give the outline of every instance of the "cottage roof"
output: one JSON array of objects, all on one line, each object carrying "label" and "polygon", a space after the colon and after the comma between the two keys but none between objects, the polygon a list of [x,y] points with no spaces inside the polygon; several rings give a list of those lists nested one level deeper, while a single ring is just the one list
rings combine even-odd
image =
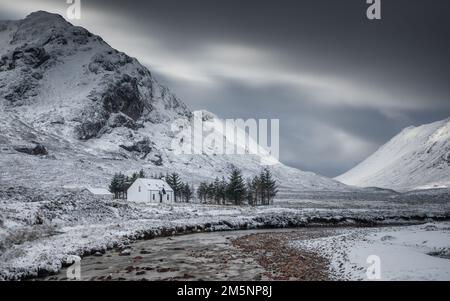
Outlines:
[{"label": "cottage roof", "polygon": [[85,187],[86,190],[95,195],[112,195],[112,193],[106,189],[102,188]]},{"label": "cottage roof", "polygon": [[149,190],[155,190],[159,191],[163,189],[166,191],[174,192],[173,191],[173,190],[164,180],[160,179],[147,179],[141,178],[136,180],[137,181],[142,184],[146,186]]}]

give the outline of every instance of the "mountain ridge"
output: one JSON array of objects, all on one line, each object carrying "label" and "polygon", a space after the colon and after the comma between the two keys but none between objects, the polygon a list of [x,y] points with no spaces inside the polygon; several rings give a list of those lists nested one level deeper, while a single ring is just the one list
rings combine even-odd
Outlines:
[{"label": "mountain ridge", "polygon": [[[158,83],[150,71],[136,59],[112,48],[101,38],[80,27],[74,26],[58,15],[40,11],[30,14],[24,20],[0,22],[0,99],[1,113],[0,152],[0,166],[7,167],[13,162],[15,168],[3,168],[2,181],[5,185],[63,186],[67,184],[78,185],[105,186],[114,172],[121,171],[128,173],[142,168],[153,173],[177,171],[187,180],[197,183],[203,180],[211,180],[218,176],[227,176],[233,166],[241,168],[246,177],[258,173],[261,168],[259,155],[176,155],[171,146],[174,136],[171,126],[177,121],[181,127],[188,127],[192,118],[192,113],[185,104],[166,87]],[[306,190],[347,190],[352,189],[337,181],[308,172],[304,172],[279,163],[270,167],[281,185]],[[213,131],[220,122],[214,114],[210,114],[205,123]],[[38,144],[44,146],[48,152],[38,156],[27,154],[34,153]],[[28,148],[28,153],[18,152]]]},{"label": "mountain ridge", "polygon": [[443,120],[419,126],[411,126],[407,127],[391,139],[370,156],[352,169],[341,175],[335,178],[340,181],[349,185],[362,186],[374,186],[399,190],[409,190],[433,188],[445,188],[450,187],[450,117]]}]

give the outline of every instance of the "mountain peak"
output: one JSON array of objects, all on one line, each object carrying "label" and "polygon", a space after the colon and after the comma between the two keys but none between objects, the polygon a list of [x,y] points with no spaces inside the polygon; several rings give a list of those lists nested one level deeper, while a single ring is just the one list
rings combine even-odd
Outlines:
[{"label": "mountain peak", "polygon": [[336,179],[346,184],[360,186],[375,186],[385,188],[390,188],[400,190],[406,190],[439,187],[450,187],[450,118],[442,120],[418,126],[411,126],[406,128],[380,148],[373,154],[355,167]]},{"label": "mountain peak", "polygon": [[66,21],[65,20],[61,15],[54,13],[47,12],[47,11],[46,11],[41,10],[30,13],[29,15],[27,15],[25,19],[38,19],[42,20],[47,19],[62,20]]},{"label": "mountain peak", "polygon": [[44,11],[37,11],[32,13],[31,13],[24,18],[26,19],[21,20],[22,25],[27,24],[37,26],[40,28],[44,28],[46,26],[54,27],[57,26],[61,26],[65,27],[69,26],[73,26],[73,25],[66,21],[61,15]]},{"label": "mountain peak", "polygon": [[[84,141],[98,137],[118,127],[137,128],[139,123],[146,122],[162,123],[183,116],[189,115],[189,110],[170,90],[160,85],[152,76],[150,71],[143,66],[135,59],[111,47],[100,38],[81,27],[70,24],[62,16],[44,11],[37,11],[18,21],[13,21],[9,29],[12,34],[5,35],[1,50],[0,71],[4,71],[0,80],[0,95],[4,95],[5,105],[22,111],[35,109],[39,113],[24,116],[29,122],[41,122],[50,114],[64,116],[71,124],[64,129],[72,129],[73,136]],[[47,129],[58,128],[53,125]]]},{"label": "mountain peak", "polygon": [[[24,145],[42,145],[52,157],[39,159],[4,172],[4,178],[12,179],[15,186],[22,182],[37,185],[76,183],[106,183],[110,175],[118,171],[125,172],[145,168],[153,173],[175,171],[189,178],[195,183],[218,176],[226,176],[232,166],[238,166],[246,176],[253,176],[261,171],[261,155],[217,155],[209,152],[209,148],[203,153],[183,156],[174,151],[174,146],[189,140],[190,136],[180,138],[172,129],[174,122],[189,126],[192,114],[186,105],[167,88],[159,84],[148,69],[135,59],[111,47],[100,38],[81,27],[72,25],[59,15],[39,10],[22,20],[5,23],[7,27],[0,34],[0,106],[5,107],[0,112],[0,127],[7,129],[0,134],[0,143],[4,142],[8,147],[0,147],[0,161],[7,162],[18,156],[31,156],[18,151]],[[346,186],[334,180],[277,164],[272,166],[274,177],[285,187],[309,190],[348,190]],[[222,129],[214,127],[217,116],[203,110],[202,118],[213,132],[205,131],[207,137],[223,137]],[[231,141],[236,150],[245,148],[245,137]],[[16,178],[21,167],[22,179]],[[40,159],[49,161],[44,165]],[[46,182],[41,181],[45,173]],[[20,161],[30,162],[29,158]]]},{"label": "mountain peak", "polygon": [[43,11],[38,11],[30,14],[21,20],[15,21],[12,22],[12,26],[15,31],[13,38],[7,43],[13,47],[17,47],[25,44],[25,43],[29,45],[44,46],[48,43],[67,36],[78,35],[82,35],[86,36],[91,35],[88,31],[80,27],[75,26],[68,22],[60,15]]}]

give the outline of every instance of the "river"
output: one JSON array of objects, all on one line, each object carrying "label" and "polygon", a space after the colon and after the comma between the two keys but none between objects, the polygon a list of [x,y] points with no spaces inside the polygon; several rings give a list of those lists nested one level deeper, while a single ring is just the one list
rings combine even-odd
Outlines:
[{"label": "river", "polygon": [[[316,259],[314,254],[305,254],[286,246],[285,242],[295,239],[310,238],[314,236],[323,236],[333,232],[332,228],[302,228],[298,229],[281,229],[214,232],[193,234],[159,238],[133,242],[128,246],[81,258],[79,280],[212,280],[298,280],[326,279],[326,263]],[[68,280],[67,272],[73,272],[75,268],[69,267],[62,270],[58,273],[38,280]]]}]

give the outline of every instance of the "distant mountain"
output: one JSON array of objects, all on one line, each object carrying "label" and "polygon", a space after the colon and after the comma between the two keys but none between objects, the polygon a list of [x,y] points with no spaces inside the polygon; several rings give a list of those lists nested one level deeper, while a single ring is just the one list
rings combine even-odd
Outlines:
[{"label": "distant mountain", "polygon": [[[177,171],[187,180],[194,183],[227,175],[233,166],[241,168],[246,176],[258,173],[261,168],[259,155],[178,155],[171,146],[175,137],[171,127],[176,122],[180,128],[186,128],[191,122],[193,114],[184,103],[167,88],[158,83],[149,70],[133,58],[112,48],[99,37],[80,27],[73,26],[58,15],[40,11],[31,14],[21,21],[0,21],[0,152],[1,184],[7,185],[58,186],[99,185],[104,186],[115,171],[130,172],[143,168],[149,173]],[[308,172],[304,172],[279,163],[271,167],[281,186],[304,190],[349,190],[347,186],[337,181]],[[220,136],[221,121],[212,114],[204,112],[207,129]],[[244,148],[240,143],[245,140],[241,131],[237,140],[237,148]]]},{"label": "distant mountain", "polygon": [[399,190],[406,190],[450,187],[450,117],[448,119],[416,127],[408,127],[392,139],[364,161],[349,171],[338,177],[336,179],[348,185],[365,186],[374,186]]}]

